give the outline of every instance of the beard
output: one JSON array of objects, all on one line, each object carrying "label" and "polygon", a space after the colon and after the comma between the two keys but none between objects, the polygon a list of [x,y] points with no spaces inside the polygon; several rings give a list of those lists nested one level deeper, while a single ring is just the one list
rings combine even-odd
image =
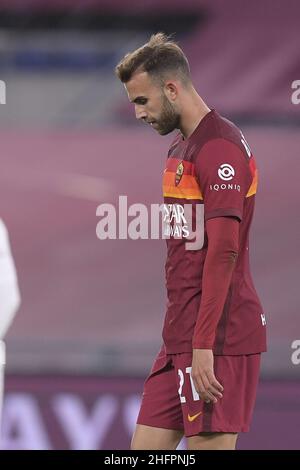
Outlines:
[{"label": "beard", "polygon": [[162,111],[160,117],[156,121],[157,126],[157,130],[160,135],[166,135],[173,131],[174,129],[178,129],[180,125],[180,116],[179,114],[165,96],[163,94]]}]

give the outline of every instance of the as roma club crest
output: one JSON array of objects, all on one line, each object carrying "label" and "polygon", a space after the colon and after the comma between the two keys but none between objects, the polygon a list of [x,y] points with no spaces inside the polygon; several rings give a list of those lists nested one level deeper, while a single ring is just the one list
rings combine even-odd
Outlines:
[{"label": "as roma club crest", "polygon": [[180,182],[184,171],[184,166],[182,161],[178,164],[175,176],[175,187],[176,185],[177,187]]}]

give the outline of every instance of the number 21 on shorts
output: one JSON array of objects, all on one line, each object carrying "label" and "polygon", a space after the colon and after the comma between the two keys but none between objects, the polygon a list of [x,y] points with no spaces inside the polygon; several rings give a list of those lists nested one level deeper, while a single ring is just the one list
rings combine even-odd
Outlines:
[{"label": "number 21 on shorts", "polygon": [[[179,387],[178,392],[180,399],[181,403],[186,403],[186,398],[182,393],[185,380],[185,376],[183,371],[180,369],[178,369],[178,374],[180,382],[179,383]],[[192,367],[188,367],[184,370],[189,377],[190,382],[193,396],[193,400],[196,401],[200,400],[199,394],[198,394],[196,390],[192,379],[191,374]]]}]

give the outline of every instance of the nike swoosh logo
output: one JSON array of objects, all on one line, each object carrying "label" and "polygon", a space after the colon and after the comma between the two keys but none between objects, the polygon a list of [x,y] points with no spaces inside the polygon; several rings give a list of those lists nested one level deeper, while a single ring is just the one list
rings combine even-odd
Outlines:
[{"label": "nike swoosh logo", "polygon": [[188,413],[188,420],[189,422],[193,422],[198,416],[202,414],[202,412],[200,412],[196,414],[192,416],[191,417]]}]

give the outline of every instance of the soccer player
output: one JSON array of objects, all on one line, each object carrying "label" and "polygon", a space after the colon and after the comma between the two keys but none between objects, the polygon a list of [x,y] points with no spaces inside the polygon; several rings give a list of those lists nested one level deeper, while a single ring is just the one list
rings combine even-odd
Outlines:
[{"label": "soccer player", "polygon": [[18,308],[20,304],[20,296],[15,267],[10,248],[8,233],[4,223],[0,218],[0,422],[1,424],[2,405],[4,386],[5,362],[5,342],[3,341]]},{"label": "soccer player", "polygon": [[[180,129],[169,149],[163,179],[163,191],[170,236],[167,240],[166,281],[168,301],[163,330],[163,345],[145,382],[141,406],[131,445],[131,449],[175,449],[184,434],[189,449],[235,449],[238,433],[248,431],[253,411],[259,374],[261,352],[266,351],[266,318],[252,281],[249,265],[249,231],[253,215],[257,181],[257,171],[253,155],[242,132],[232,123],[207,106],[193,86],[188,61],[180,47],[161,32],[152,36],[148,43],[125,56],[116,67],[116,74],[124,84],[130,102],[134,103],[136,118],[149,124],[161,135]],[[187,249],[187,227],[175,236],[176,215],[181,214],[181,225],[186,221],[185,212],[187,205],[191,206],[194,215],[198,205],[204,206],[204,242],[201,249]]]}]

